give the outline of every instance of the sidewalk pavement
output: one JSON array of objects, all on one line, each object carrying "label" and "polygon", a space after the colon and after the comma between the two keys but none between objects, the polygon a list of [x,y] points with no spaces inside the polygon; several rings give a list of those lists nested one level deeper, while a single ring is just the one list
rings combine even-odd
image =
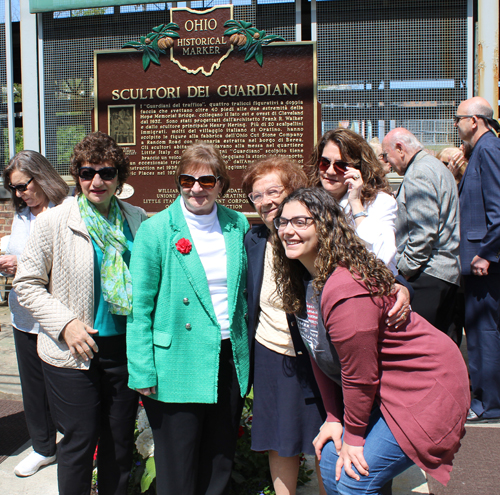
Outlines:
[{"label": "sidewalk pavement", "polygon": [[[30,440],[0,465],[0,495],[57,495],[57,465],[53,464],[42,469],[35,475],[27,478],[19,478],[14,475],[14,467],[32,451]],[[9,311],[7,305],[0,305],[0,399],[21,401],[22,397],[16,358],[14,342]],[[393,495],[430,494],[425,474],[418,467],[414,466],[396,478],[393,483]],[[311,481],[304,486],[297,489],[297,495],[318,495],[317,480],[314,473]],[[308,459],[308,465],[312,470],[314,466],[314,459],[311,455]]]}]

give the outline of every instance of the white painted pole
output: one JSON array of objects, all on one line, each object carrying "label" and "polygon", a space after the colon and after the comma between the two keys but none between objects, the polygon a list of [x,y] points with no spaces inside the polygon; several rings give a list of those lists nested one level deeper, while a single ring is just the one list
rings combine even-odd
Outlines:
[{"label": "white painted pole", "polygon": [[468,0],[467,5],[467,89],[467,99],[473,98],[474,94],[474,30],[473,7],[473,0]]},{"label": "white painted pole", "polygon": [[302,27],[301,29],[302,21],[302,15],[301,0],[295,0],[296,20],[296,36],[295,41],[298,42],[302,41]]},{"label": "white painted pole", "polygon": [[22,88],[23,130],[24,145],[25,149],[40,151],[39,101],[38,74],[38,59],[37,18],[36,14],[29,13],[29,0],[20,0],[20,16],[21,58]]},{"label": "white painted pole", "polygon": [[14,97],[13,57],[12,21],[11,16],[11,0],[5,0],[5,18],[6,58],[7,98],[7,111],[8,131],[9,153],[9,159],[15,155],[15,120]]},{"label": "white painted pole", "polygon": [[316,0],[311,0],[311,40],[313,41],[317,41],[317,19]]},{"label": "white painted pole", "polygon": [[477,63],[476,75],[478,96],[485,98],[492,106],[494,110],[495,118],[498,118],[498,78],[499,74],[498,67],[499,25],[499,0],[478,0],[478,25],[476,53]]}]

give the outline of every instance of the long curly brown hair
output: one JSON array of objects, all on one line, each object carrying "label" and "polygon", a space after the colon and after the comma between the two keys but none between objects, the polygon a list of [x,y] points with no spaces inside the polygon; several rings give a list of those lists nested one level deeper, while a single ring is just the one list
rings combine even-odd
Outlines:
[{"label": "long curly brown hair", "polygon": [[[384,263],[367,250],[346,219],[342,209],[328,192],[321,188],[302,188],[290,194],[281,204],[275,217],[280,218],[285,205],[294,201],[300,202],[307,209],[314,220],[318,241],[318,250],[314,265],[317,275],[313,280],[313,286],[316,296],[320,294],[326,282],[338,265],[348,269],[354,279],[364,283],[372,296],[390,295],[394,286],[394,276]],[[305,293],[304,278],[309,274],[300,261],[287,258],[282,243],[275,232],[273,236],[273,247],[274,259],[273,268],[279,295],[283,301],[283,308],[288,313],[301,313],[305,307]]]},{"label": "long curly brown hair", "polygon": [[324,148],[329,141],[339,146],[342,160],[349,162],[359,168],[364,183],[361,193],[361,199],[362,203],[365,207],[370,205],[375,199],[379,192],[384,192],[388,194],[393,194],[380,163],[372,148],[363,137],[353,131],[342,128],[338,128],[326,132],[316,145],[311,155],[309,162],[304,168],[309,180],[310,187],[322,187],[319,172],[319,162],[322,156]]}]

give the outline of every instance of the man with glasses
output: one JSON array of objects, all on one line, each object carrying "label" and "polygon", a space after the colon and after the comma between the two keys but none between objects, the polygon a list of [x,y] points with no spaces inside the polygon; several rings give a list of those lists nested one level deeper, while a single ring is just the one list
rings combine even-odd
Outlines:
[{"label": "man with glasses", "polygon": [[499,332],[500,290],[500,141],[491,130],[499,130],[498,123],[493,118],[493,110],[487,101],[479,96],[464,101],[459,105],[454,121],[460,138],[472,147],[472,153],[463,177],[459,185],[461,232],[461,241],[460,250],[462,271],[465,288],[465,325],[472,390],[474,395],[468,417],[468,422],[487,423],[500,421],[500,336]]},{"label": "man with glasses", "polygon": [[384,139],[382,145],[383,159],[389,163],[396,172],[404,178],[396,196],[398,207],[396,222],[396,238],[397,250],[396,261],[398,272],[408,280],[415,292],[412,302],[413,309],[459,344],[461,335],[453,324],[454,310],[460,275],[459,250],[459,202],[456,184],[452,174],[438,159],[423,151],[423,146],[411,132],[403,128],[396,128],[389,132]]}]

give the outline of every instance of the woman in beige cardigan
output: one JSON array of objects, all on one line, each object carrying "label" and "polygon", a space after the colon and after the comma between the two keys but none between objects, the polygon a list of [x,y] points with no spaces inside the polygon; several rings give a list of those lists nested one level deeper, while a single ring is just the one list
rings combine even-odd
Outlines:
[{"label": "woman in beige cardigan", "polygon": [[75,179],[79,195],[75,200],[40,215],[23,255],[14,284],[20,303],[30,310],[41,326],[38,347],[47,384],[52,416],[64,436],[58,445],[58,481],[60,495],[88,495],[91,487],[94,452],[98,441],[98,481],[100,494],[125,495],[132,461],[134,421],[137,408],[137,394],[126,386],[128,379],[125,336],[126,316],[131,310],[131,283],[128,265],[134,236],[140,224],[146,217],[145,211],[119,201],[115,196],[128,176],[129,162],[122,149],[106,134],[98,132],[89,135],[75,147],[70,170]]}]

